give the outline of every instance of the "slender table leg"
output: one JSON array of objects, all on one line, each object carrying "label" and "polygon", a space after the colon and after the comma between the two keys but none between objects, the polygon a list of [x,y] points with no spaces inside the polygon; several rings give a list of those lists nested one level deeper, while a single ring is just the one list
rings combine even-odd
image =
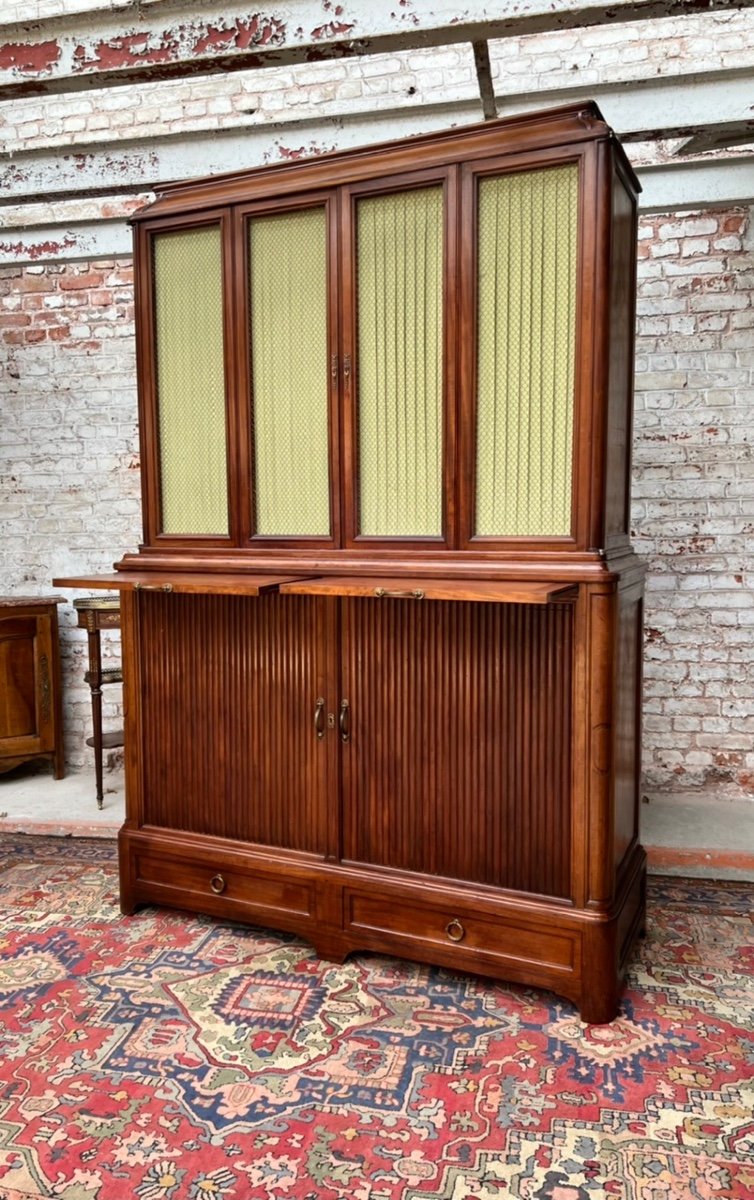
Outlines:
[{"label": "slender table leg", "polygon": [[93,737],[92,741],[94,749],[97,805],[99,809],[103,809],[103,797],[102,726],[102,704],[100,634],[99,629],[89,629],[88,633],[89,667],[87,678],[91,692],[92,707]]}]

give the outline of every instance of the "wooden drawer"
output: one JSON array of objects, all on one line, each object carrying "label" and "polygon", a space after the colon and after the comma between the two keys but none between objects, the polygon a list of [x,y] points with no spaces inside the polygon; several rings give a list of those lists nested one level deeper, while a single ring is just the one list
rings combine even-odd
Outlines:
[{"label": "wooden drawer", "polygon": [[475,958],[489,966],[495,959],[510,978],[510,965],[535,964],[546,971],[573,973],[580,939],[577,933],[565,930],[560,932],[524,918],[501,917],[473,912],[449,905],[432,905],[423,901],[409,902],[399,898],[379,897],[348,889],[345,896],[344,917],[347,933],[367,947],[374,938],[385,944],[387,938],[394,940],[397,949],[401,944],[418,952],[424,946],[433,950],[444,948],[453,953],[459,963],[468,965]]},{"label": "wooden drawer", "polygon": [[316,888],[313,880],[281,873],[246,868],[231,862],[209,859],[205,862],[142,852],[134,855],[134,888],[138,898],[180,907],[193,908],[213,914],[280,925],[286,917],[300,924],[316,916]]}]

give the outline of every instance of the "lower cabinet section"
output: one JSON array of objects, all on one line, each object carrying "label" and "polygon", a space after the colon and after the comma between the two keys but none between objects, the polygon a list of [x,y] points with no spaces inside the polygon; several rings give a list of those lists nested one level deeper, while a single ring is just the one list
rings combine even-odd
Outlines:
[{"label": "lower cabinet section", "polygon": [[122,597],[123,630],[132,668],[126,679],[128,820],[121,835],[122,903],[128,913],[141,903],[159,903],[300,934],[325,958],[340,961],[352,951],[378,951],[550,989],[578,1004],[585,1020],[604,1023],[616,1015],[623,962],[643,919],[643,854],[636,840],[638,705],[637,637],[641,581],[629,575],[620,585],[587,585],[511,601],[398,598],[392,589],[369,587],[369,595],[175,593],[145,588]]},{"label": "lower cabinet section", "polygon": [[586,1022],[605,1023],[616,1014],[622,961],[644,919],[644,855],[638,846],[614,910],[602,912],[579,910],[568,904],[510,894],[504,897],[437,881],[429,885],[407,878],[397,881],[376,871],[332,864],[309,854],[280,854],[272,859],[264,846],[243,848],[216,840],[216,846],[199,846],[191,836],[158,830],[125,830],[121,834],[121,904],[126,914],[150,902],[297,933],[312,943],[321,957],[340,962],[353,951],[377,951],[546,988],[577,1003]]}]

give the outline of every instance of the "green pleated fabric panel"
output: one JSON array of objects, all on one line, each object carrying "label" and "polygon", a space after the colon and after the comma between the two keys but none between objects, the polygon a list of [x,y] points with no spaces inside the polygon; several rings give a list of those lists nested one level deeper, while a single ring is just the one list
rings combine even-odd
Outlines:
[{"label": "green pleated fabric panel", "polygon": [[329,466],[328,461],[327,250],[325,208],[319,207],[302,211],[252,219],[249,226],[255,519],[255,533],[262,536],[305,536],[330,534]]},{"label": "green pleated fabric panel", "polygon": [[226,436],[222,301],[222,259],[220,227],[214,226],[156,235],[153,241],[155,324],[163,534],[228,535]]},{"label": "green pleated fabric panel", "polygon": [[360,200],[357,215],[358,409],[359,457],[359,530],[366,536],[442,536],[442,366],[443,190],[435,186]]},{"label": "green pleated fabric panel", "polygon": [[578,189],[578,170],[575,164],[483,179],[479,187],[478,250],[478,367],[476,534],[490,536],[567,536],[571,528],[571,511]]}]

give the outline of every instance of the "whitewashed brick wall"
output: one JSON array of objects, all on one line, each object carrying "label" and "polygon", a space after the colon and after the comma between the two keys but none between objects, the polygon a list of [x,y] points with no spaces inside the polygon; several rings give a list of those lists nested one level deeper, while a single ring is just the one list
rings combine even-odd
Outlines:
[{"label": "whitewashed brick wall", "polygon": [[[658,216],[642,223],[640,257],[633,531],[637,548],[648,560],[644,762],[647,790],[689,791],[754,797],[754,461],[754,222],[748,210]],[[128,260],[0,269],[0,591],[45,593],[54,574],[104,570],[141,539],[131,276]],[[345,113],[467,98],[475,92],[471,47],[450,46],[283,68],[13,101],[0,105],[0,140],[9,152],[39,151],[238,125]],[[754,19],[743,9],[496,41],[489,45],[497,95],[748,66],[754,62]],[[90,729],[89,695],[83,677],[85,637],[68,606],[63,611],[67,760],[75,768],[91,761],[83,742]],[[103,0],[5,0],[2,22],[101,10]],[[134,205],[132,197],[67,199],[64,221],[120,216]],[[55,205],[41,198],[23,214],[28,224],[56,219]],[[645,162],[672,153],[673,146],[647,146]],[[106,722],[118,721],[117,703],[106,703]],[[109,8],[129,11],[130,0],[109,0]],[[295,135],[308,145],[305,125]]]},{"label": "whitewashed brick wall", "polygon": [[[0,593],[76,595],[51,588],[52,577],[85,571],[108,572],[116,559],[139,543],[141,531],[133,331],[132,263],[110,261],[0,269],[0,392],[2,399],[0,434]],[[65,705],[66,763],[73,769],[92,762],[84,741],[91,731],[90,694],[82,679],[86,666],[86,632],[77,628],[71,605],[60,606]],[[122,724],[119,687],[104,688],[103,710],[106,729]],[[104,666],[119,660],[119,635],[102,635]]]},{"label": "whitewashed brick wall", "polygon": [[633,526],[636,549],[649,558],[646,622],[644,763],[647,789],[708,789],[723,795],[754,795],[754,349],[754,219],[748,210],[653,217],[640,227]]}]

